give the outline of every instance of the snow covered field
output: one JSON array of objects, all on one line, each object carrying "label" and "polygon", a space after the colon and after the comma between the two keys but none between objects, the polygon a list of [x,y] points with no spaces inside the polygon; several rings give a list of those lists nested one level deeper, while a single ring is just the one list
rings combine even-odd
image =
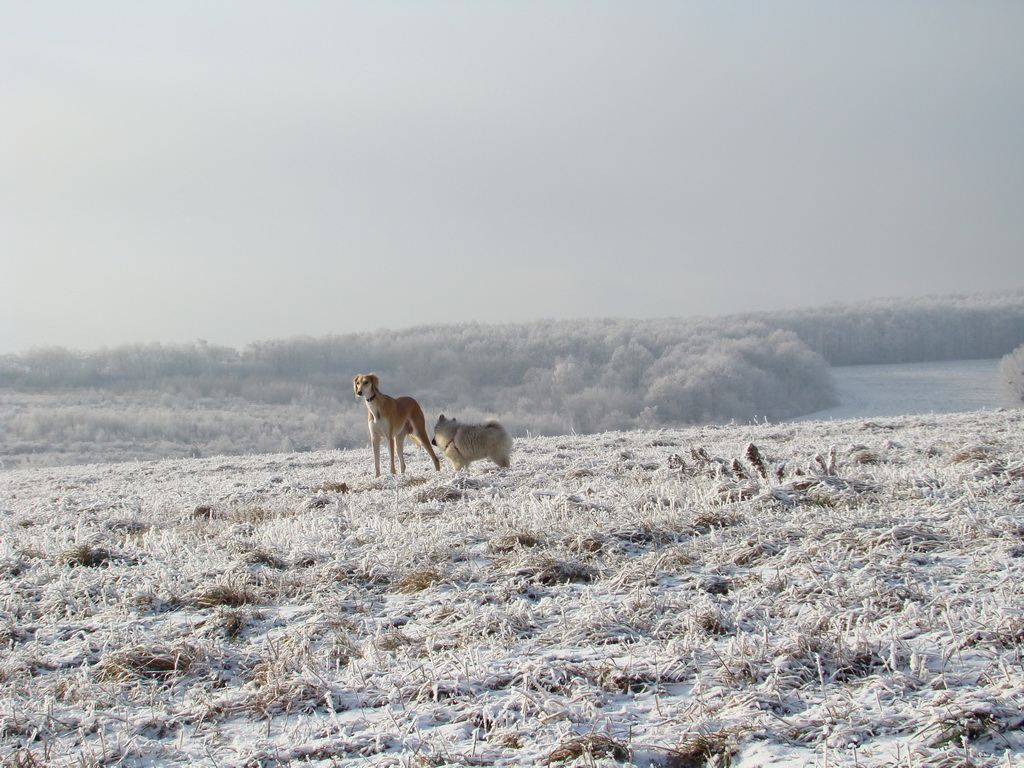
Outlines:
[{"label": "snow covered field", "polygon": [[833,408],[794,419],[800,421],[830,418],[856,418],[928,413],[952,413],[997,408],[1007,404],[999,378],[1000,359],[981,359],[890,365],[870,365],[835,367],[830,368],[840,405]]},{"label": "snow covered field", "polygon": [[468,472],[432,471],[423,452],[410,453],[410,475],[373,480],[369,449],[0,471],[0,765],[408,766],[475,765],[853,766],[1024,766],[1024,412],[989,410],[965,413],[519,439],[509,471],[476,464]]}]

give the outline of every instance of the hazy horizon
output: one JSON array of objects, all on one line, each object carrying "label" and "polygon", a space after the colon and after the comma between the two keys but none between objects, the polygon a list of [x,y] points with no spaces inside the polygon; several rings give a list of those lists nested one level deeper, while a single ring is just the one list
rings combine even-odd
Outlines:
[{"label": "hazy horizon", "polygon": [[[870,314],[879,309],[911,310],[916,307],[923,308],[944,306],[948,312],[961,301],[977,301],[981,307],[987,302],[1013,297],[1024,301],[1024,288],[978,293],[957,293],[911,297],[878,296],[850,302],[837,301],[814,305],[791,306],[768,310],[709,315],[684,315],[660,317],[595,316],[564,318],[542,317],[502,321],[483,321],[475,320],[426,322],[398,327],[381,326],[377,327],[334,331],[330,330],[317,334],[305,333],[257,338],[234,344],[204,338],[174,339],[140,339],[88,347],[76,347],[58,344],[37,345],[30,348],[8,351],[0,350],[0,355],[25,355],[49,349],[60,349],[77,354],[90,354],[110,350],[140,347],[190,348],[205,345],[229,348],[243,353],[249,348],[263,344],[326,340],[379,332],[384,337],[405,333],[418,333],[425,329],[479,325],[486,328],[496,328],[566,323],[574,325],[582,323],[654,323],[725,322],[731,319],[762,319],[773,325],[773,318],[792,312],[803,314],[848,310],[853,313],[863,312]],[[888,365],[884,363],[856,363],[852,365]]]},{"label": "hazy horizon", "polygon": [[240,348],[255,341],[474,321],[491,324],[542,319],[712,317],[896,297],[981,293],[1024,288],[1024,157],[1018,150],[1024,107],[1023,5],[989,2],[968,5],[864,2],[855,5],[671,3],[387,3],[184,2],[167,5],[0,2],[0,81],[8,113],[0,124],[0,355],[49,346],[81,349],[200,340]]}]

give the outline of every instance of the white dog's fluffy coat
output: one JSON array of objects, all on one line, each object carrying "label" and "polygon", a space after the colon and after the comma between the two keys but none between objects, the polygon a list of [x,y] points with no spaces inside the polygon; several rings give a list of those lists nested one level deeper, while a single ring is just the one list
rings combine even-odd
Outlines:
[{"label": "white dog's fluffy coat", "polygon": [[512,438],[500,423],[492,420],[482,424],[460,424],[454,419],[447,419],[442,413],[435,426],[433,444],[437,446],[452,465],[455,470],[459,470],[476,460],[489,459],[500,467],[509,467],[513,443]]}]

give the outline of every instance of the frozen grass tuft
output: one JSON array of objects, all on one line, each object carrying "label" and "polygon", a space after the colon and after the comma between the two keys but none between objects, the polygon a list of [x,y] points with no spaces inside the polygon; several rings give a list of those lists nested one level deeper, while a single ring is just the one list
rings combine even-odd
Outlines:
[{"label": "frozen grass tuft", "polygon": [[260,602],[255,589],[251,585],[236,581],[235,582],[221,583],[214,584],[197,589],[190,599],[194,606],[201,608],[211,608],[227,606],[237,607]]},{"label": "frozen grass tuft", "polygon": [[742,733],[742,729],[733,729],[718,732],[688,736],[677,745],[668,749],[665,764],[667,768],[712,768],[717,767],[726,768],[731,765],[733,756],[738,753],[739,737]]},{"label": "frozen grass tuft", "polygon": [[26,748],[19,747],[2,759],[0,759],[0,768],[48,768],[50,764],[49,760],[45,754],[41,754]]},{"label": "frozen grass tuft", "polygon": [[424,568],[411,571],[405,574],[397,580],[395,587],[396,591],[402,593],[411,593],[426,590],[442,581],[444,577],[442,573],[435,569],[431,568]]},{"label": "frozen grass tuft", "polygon": [[950,454],[949,463],[982,462],[990,459],[997,455],[999,451],[995,446],[989,445],[971,445],[955,450]]},{"label": "frozen grass tuft", "polygon": [[513,572],[516,577],[523,577],[542,585],[554,585],[578,582],[588,582],[596,578],[596,571],[590,566],[577,560],[563,559],[545,554],[530,554],[514,566]]},{"label": "frozen grass tuft", "polygon": [[120,650],[104,655],[94,669],[94,677],[100,681],[122,681],[137,678],[147,678],[163,680],[182,675],[192,667],[196,660],[196,651],[186,646],[182,645],[177,647],[163,646],[139,646]]},{"label": "frozen grass tuft", "polygon": [[515,533],[504,533],[494,537],[488,542],[489,550],[494,553],[507,553],[520,548],[526,549],[536,547],[541,544],[541,540],[536,535],[526,532],[519,532]]},{"label": "frozen grass tuft", "polygon": [[568,739],[556,747],[547,755],[546,764],[550,765],[583,759],[592,765],[594,760],[602,758],[607,758],[621,763],[629,760],[631,755],[627,746],[621,742],[605,734],[594,733]]},{"label": "frozen grass tuft", "polygon": [[98,567],[113,561],[117,558],[111,551],[105,548],[86,544],[77,544],[62,552],[59,556],[58,561],[65,565],[91,567]]}]

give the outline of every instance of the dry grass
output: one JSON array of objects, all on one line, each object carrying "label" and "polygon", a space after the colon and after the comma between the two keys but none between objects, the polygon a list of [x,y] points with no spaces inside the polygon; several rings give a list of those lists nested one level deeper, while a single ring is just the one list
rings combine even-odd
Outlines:
[{"label": "dry grass", "polygon": [[514,576],[524,577],[539,584],[548,586],[562,584],[588,582],[596,578],[597,574],[594,568],[577,560],[568,560],[542,553],[534,555],[530,555],[520,562],[513,571]]},{"label": "dry grass", "polygon": [[317,486],[316,490],[322,492],[329,492],[333,493],[346,494],[350,492],[350,486],[344,482],[326,482],[328,483],[323,483]]},{"label": "dry grass", "polygon": [[93,670],[95,678],[100,681],[123,681],[141,678],[164,680],[183,675],[194,666],[197,656],[195,650],[186,646],[147,646],[143,645],[111,652],[103,656]]},{"label": "dry grass", "polygon": [[989,445],[971,445],[956,450],[951,453],[949,457],[949,463],[953,464],[969,462],[981,462],[990,460],[998,454],[998,450],[995,446]]},{"label": "dry grass", "polygon": [[738,751],[738,737],[742,732],[739,728],[716,733],[698,734],[687,737],[677,745],[667,750],[665,765],[669,768],[727,768],[731,763],[733,757]]},{"label": "dry grass", "polygon": [[583,758],[592,761],[597,759],[606,758],[620,762],[624,762],[630,759],[630,750],[625,744],[604,734],[595,733],[567,739],[549,752],[545,761],[546,765],[577,760]]},{"label": "dry grass", "polygon": [[500,554],[511,552],[517,549],[525,549],[537,547],[542,543],[541,539],[535,534],[526,532],[519,532],[517,533],[506,533],[493,537],[488,543],[488,547],[491,552]]},{"label": "dry grass", "polygon": [[93,567],[99,567],[116,560],[117,556],[106,548],[85,544],[78,544],[71,547],[60,554],[58,560],[61,564],[74,566]]},{"label": "dry grass", "polygon": [[17,747],[11,753],[0,760],[0,768],[48,768],[51,764],[45,753],[41,755],[34,751],[26,748]]},{"label": "dry grass", "polygon": [[245,631],[254,625],[259,615],[247,607],[235,607],[222,605],[217,607],[212,616],[208,619],[197,622],[196,628],[206,634],[218,635],[229,641],[237,641]]},{"label": "dry grass", "polygon": [[287,561],[275,554],[263,549],[255,548],[251,548],[243,551],[240,555],[240,559],[244,564],[264,566],[276,570],[286,570],[289,566]]},{"label": "dry grass", "polygon": [[255,589],[249,584],[236,581],[234,582],[218,583],[198,588],[191,596],[191,603],[200,608],[212,608],[225,606],[238,607],[260,602],[260,598]]},{"label": "dry grass", "polygon": [[464,498],[465,494],[460,488],[442,486],[425,490],[419,493],[416,498],[418,503],[425,504],[431,502],[449,503],[456,502]]},{"label": "dry grass", "polygon": [[395,586],[396,591],[402,593],[413,593],[425,590],[442,582],[445,576],[438,570],[431,568],[415,569],[405,574],[396,581]]}]

